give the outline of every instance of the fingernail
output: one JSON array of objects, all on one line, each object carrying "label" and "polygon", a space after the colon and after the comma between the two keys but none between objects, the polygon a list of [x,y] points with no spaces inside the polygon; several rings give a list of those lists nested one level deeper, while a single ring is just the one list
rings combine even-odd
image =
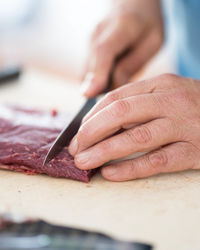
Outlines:
[{"label": "fingernail", "polygon": [[117,174],[117,168],[115,167],[105,167],[103,170],[104,173],[102,173],[106,176],[109,176],[110,177]]},{"label": "fingernail", "polygon": [[81,92],[82,94],[86,94],[90,89],[92,84],[92,80],[94,76],[94,73],[90,72],[88,73],[87,74],[81,86]]},{"label": "fingernail", "polygon": [[76,136],[71,142],[68,149],[70,154],[74,156],[78,150],[78,141]]},{"label": "fingernail", "polygon": [[77,162],[81,165],[89,164],[90,159],[91,157],[91,153],[87,151],[86,151],[79,153],[76,157],[76,162]]}]

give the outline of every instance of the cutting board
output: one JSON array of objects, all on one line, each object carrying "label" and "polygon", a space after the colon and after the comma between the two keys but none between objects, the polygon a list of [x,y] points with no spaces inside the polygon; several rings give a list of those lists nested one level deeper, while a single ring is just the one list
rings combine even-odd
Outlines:
[{"label": "cutting board", "polygon": [[[59,179],[36,175],[32,176],[0,170],[0,212],[12,212],[22,214],[39,218],[55,224],[70,226],[93,231],[103,232],[119,239],[140,241],[153,244],[156,250],[199,249],[200,245],[199,231],[200,217],[200,171],[187,171],[179,173],[161,175],[149,178],[120,183],[116,183],[105,181],[98,173],[89,184],[63,179]],[[62,79],[52,77],[33,70],[28,70],[18,82],[0,87],[0,103],[8,103],[42,108],[57,108],[74,112],[79,108],[83,99],[80,95],[78,85],[74,83],[67,82]]]}]

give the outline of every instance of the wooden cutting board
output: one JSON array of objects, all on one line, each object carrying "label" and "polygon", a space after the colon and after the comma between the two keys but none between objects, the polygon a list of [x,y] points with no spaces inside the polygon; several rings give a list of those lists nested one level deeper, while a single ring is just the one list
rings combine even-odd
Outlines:
[{"label": "wooden cutting board", "polygon": [[[121,239],[136,240],[154,244],[156,250],[199,249],[200,245],[199,231],[200,215],[200,171],[188,171],[180,173],[162,175],[141,180],[137,180],[120,183],[109,182],[103,179],[100,175],[96,175],[89,184],[63,179],[52,178],[45,176],[27,176],[23,174],[0,170],[0,212],[11,212],[18,213],[40,218],[55,224],[64,225],[102,232]],[[22,78],[19,83],[9,85],[0,88],[0,103],[10,103],[26,105],[36,107],[54,107],[75,112],[83,101],[78,92],[78,86],[64,82],[60,79],[54,79],[38,72],[28,71]]]}]

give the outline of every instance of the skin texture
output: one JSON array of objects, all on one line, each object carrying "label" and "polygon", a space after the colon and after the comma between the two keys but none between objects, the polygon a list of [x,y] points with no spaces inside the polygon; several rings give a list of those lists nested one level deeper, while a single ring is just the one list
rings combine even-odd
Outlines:
[{"label": "skin texture", "polygon": [[91,37],[90,49],[90,53],[88,57],[85,73],[85,79],[82,87],[82,91],[85,96],[90,97],[95,96],[105,89],[108,82],[110,72],[114,69],[113,74],[112,88],[116,88],[128,82],[132,76],[142,68],[160,48],[164,40],[163,31],[163,22],[159,0],[127,0],[119,1],[115,0],[113,3],[113,7],[112,11],[96,28]]},{"label": "skin texture", "polygon": [[[72,141],[69,148],[69,152],[75,157],[75,163],[79,169],[91,169],[104,165],[101,171],[103,176],[107,179],[113,181],[123,181],[146,177],[162,173],[178,171],[189,169],[199,169],[200,153],[200,82],[192,79],[179,77],[179,76],[169,74],[165,74],[154,78],[139,82],[130,83],[107,94],[91,111],[85,118],[77,134]],[[108,163],[109,161],[121,158],[137,152],[149,152],[135,159],[127,160],[122,160],[117,163]]]}]

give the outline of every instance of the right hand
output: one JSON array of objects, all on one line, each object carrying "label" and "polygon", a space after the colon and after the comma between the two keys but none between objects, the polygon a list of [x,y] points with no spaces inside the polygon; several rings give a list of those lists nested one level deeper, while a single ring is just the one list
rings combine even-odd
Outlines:
[{"label": "right hand", "polygon": [[[84,83],[82,87],[83,93],[86,97],[92,97],[97,95],[104,90],[108,81],[109,75],[116,60],[116,58],[125,53],[125,55],[120,57],[115,66],[115,69],[113,73],[113,77],[112,88],[116,88],[128,82],[131,77],[156,53],[163,43],[163,24],[160,4],[160,0],[123,0],[121,6],[115,9],[111,15],[100,23],[97,27],[92,36],[90,53],[87,64]],[[129,6],[124,4],[129,3]]]}]

